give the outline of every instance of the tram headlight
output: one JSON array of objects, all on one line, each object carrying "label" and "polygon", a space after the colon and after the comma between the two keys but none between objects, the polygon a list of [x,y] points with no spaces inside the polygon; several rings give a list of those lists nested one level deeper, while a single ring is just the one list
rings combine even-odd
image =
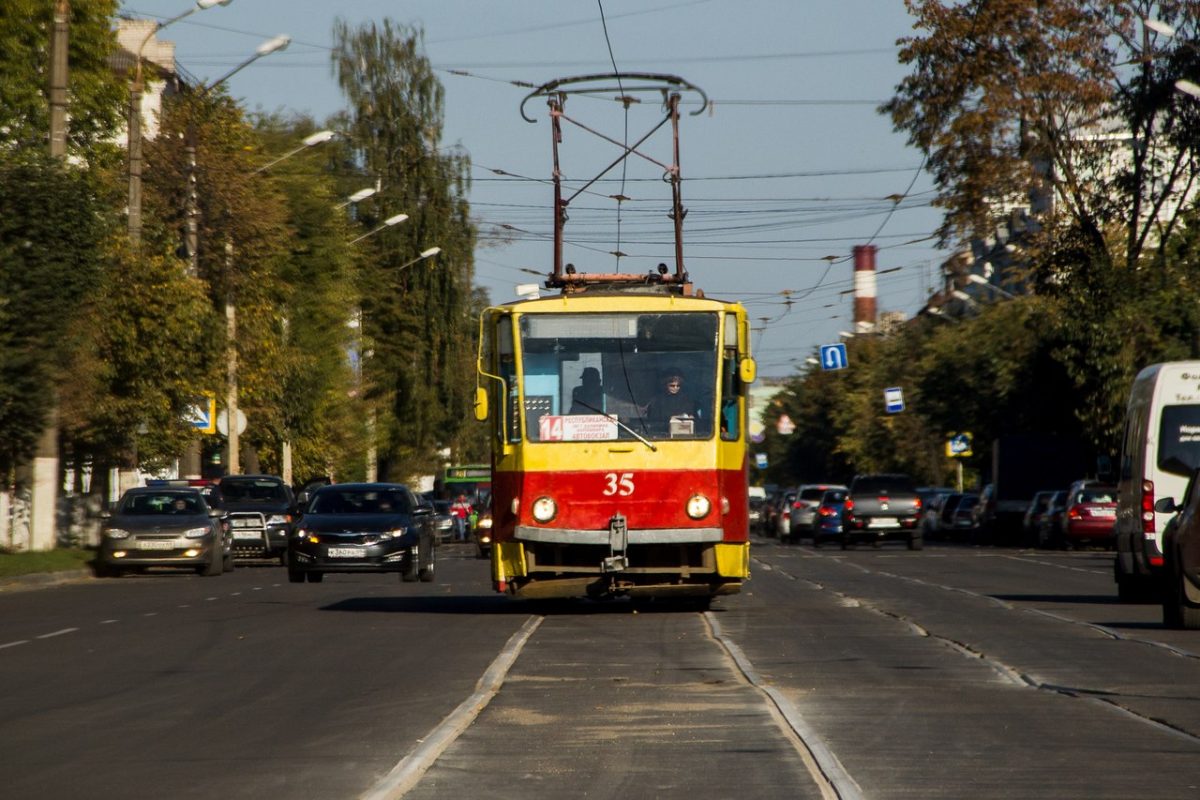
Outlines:
[{"label": "tram headlight", "polygon": [[689,498],[687,502],[686,509],[688,516],[694,519],[702,519],[710,513],[712,506],[711,502],[707,497],[697,494]]},{"label": "tram headlight", "polygon": [[557,515],[557,507],[554,501],[548,497],[541,497],[534,501],[532,508],[532,514],[535,520],[541,523],[545,523],[550,521]]}]

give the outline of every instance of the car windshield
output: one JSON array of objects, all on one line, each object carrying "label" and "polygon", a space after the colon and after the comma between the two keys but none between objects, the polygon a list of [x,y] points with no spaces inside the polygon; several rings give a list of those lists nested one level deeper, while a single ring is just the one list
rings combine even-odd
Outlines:
[{"label": "car windshield", "polygon": [[838,490],[836,491],[829,491],[825,493],[822,499],[822,504],[833,504],[845,502],[847,492],[843,490]]},{"label": "car windshield", "polygon": [[802,490],[799,495],[799,498],[805,500],[818,500],[824,495],[826,490],[822,488],[808,488]]},{"label": "car windshield", "polygon": [[976,506],[979,502],[979,498],[975,496],[968,497],[963,497],[959,502],[957,506],[958,511],[968,510]]},{"label": "car windshield", "polygon": [[220,490],[224,502],[245,502],[250,501],[287,502],[287,493],[285,487],[281,482],[268,480],[234,480],[226,479],[221,481]]},{"label": "car windshield", "polygon": [[1109,487],[1096,487],[1084,489],[1080,492],[1078,503],[1095,503],[1099,504],[1116,502],[1116,489]]},{"label": "car windshield", "polygon": [[192,515],[202,513],[204,509],[198,493],[182,493],[158,492],[156,493],[143,493],[128,495],[121,507],[120,513],[130,515]]},{"label": "car windshield", "polygon": [[411,512],[411,506],[406,492],[396,489],[336,489],[329,488],[318,491],[310,503],[309,512],[317,514],[406,514]]}]

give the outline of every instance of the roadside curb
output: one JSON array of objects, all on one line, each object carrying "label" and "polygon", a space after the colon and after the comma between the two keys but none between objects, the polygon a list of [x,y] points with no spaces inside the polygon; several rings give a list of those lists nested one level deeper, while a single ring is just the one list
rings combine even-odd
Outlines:
[{"label": "roadside curb", "polygon": [[46,588],[89,580],[94,577],[93,570],[84,569],[37,573],[0,578],[0,592],[42,588]]}]

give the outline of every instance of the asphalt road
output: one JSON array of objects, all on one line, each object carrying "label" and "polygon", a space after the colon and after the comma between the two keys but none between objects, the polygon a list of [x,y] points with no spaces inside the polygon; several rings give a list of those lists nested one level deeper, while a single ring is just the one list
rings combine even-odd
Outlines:
[{"label": "asphalt road", "polygon": [[944,546],[913,552],[901,549],[817,550],[762,540],[754,546],[753,578],[741,595],[720,599],[708,613],[623,603],[525,603],[491,594],[485,564],[460,545],[442,546],[435,584],[403,584],[391,576],[327,576],[323,584],[289,584],[280,567],[244,567],[218,578],[162,573],[0,594],[0,796],[7,798],[390,798],[817,798],[1196,798],[1200,790],[1200,633],[1162,630],[1157,607],[1118,605],[1107,552],[1058,553]]}]

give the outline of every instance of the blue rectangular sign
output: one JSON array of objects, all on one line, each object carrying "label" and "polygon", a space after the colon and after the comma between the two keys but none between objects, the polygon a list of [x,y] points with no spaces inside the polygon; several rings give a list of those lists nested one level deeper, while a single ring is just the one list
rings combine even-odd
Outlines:
[{"label": "blue rectangular sign", "polygon": [[885,405],[887,413],[898,413],[904,411],[904,404],[902,396],[902,389],[899,387],[891,387],[884,390]]}]

